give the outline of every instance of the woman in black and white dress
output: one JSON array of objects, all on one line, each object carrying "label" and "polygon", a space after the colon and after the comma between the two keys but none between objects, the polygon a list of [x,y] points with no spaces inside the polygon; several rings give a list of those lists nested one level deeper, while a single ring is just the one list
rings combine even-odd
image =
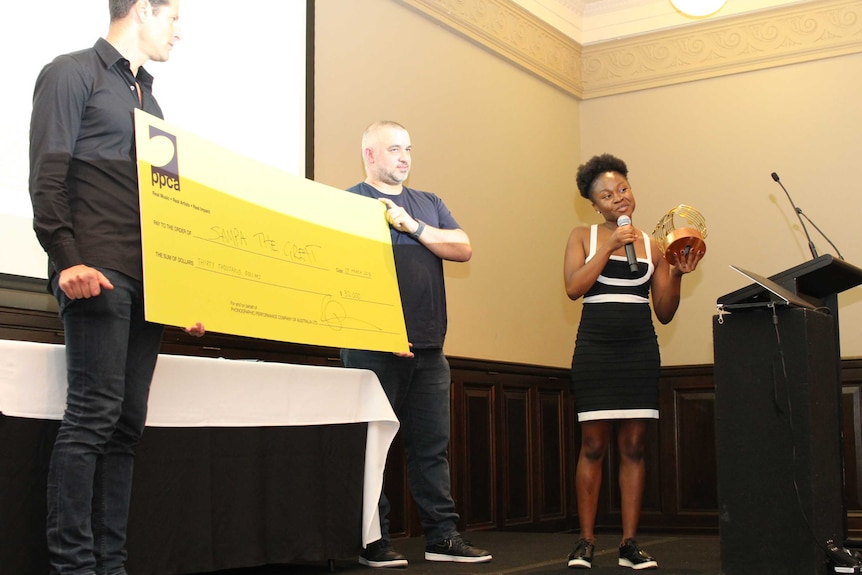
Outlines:
[{"label": "woman in black and white dress", "polygon": [[[636,203],[627,179],[628,171],[623,161],[607,153],[593,158],[578,168],[577,182],[580,193],[603,219],[603,223],[573,228],[565,251],[564,276],[567,294],[573,301],[583,297],[583,309],[572,362],[572,385],[581,431],[581,445],[575,477],[581,535],[567,563],[572,568],[591,568],[595,542],[594,526],[604,461],[614,428],[620,459],[620,486],[623,535],[619,550],[619,565],[640,569],[657,568],[657,562],[638,547],[635,537],[639,520],[645,479],[644,446],[647,419],[658,419],[658,381],[660,369],[659,348],[652,320],[652,310],[663,325],[670,322],[679,306],[681,277],[695,269],[704,252],[694,251],[676,256],[672,266],[663,256],[655,240],[630,224]],[[633,245],[637,261],[636,272],[630,268],[624,249],[627,244]],[[628,218],[628,225],[617,225],[621,215]]]}]

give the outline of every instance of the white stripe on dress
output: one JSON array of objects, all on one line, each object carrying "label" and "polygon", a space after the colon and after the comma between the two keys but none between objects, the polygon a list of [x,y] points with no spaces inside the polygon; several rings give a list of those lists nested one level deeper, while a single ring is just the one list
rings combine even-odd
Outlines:
[{"label": "white stripe on dress", "polygon": [[600,410],[578,413],[578,421],[590,421],[614,419],[659,419],[659,411],[655,409],[642,408],[644,409],[618,409]]}]

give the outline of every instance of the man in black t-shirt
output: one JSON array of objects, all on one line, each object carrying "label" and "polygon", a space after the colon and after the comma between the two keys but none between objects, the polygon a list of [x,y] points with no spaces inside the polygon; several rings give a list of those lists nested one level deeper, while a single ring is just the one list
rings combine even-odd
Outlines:
[{"label": "man in black t-shirt", "polygon": [[[394,122],[377,122],[368,127],[362,137],[362,151],[367,179],[347,191],[378,199],[386,205],[386,219],[390,226],[396,270],[411,352],[403,354],[347,349],[340,352],[345,367],[369,369],[375,372],[399,420],[407,456],[407,471],[412,494],[419,513],[426,542],[425,560],[486,563],[493,558],[488,551],[474,547],[462,538],[456,528],[459,518],[451,495],[450,474],[447,456],[450,430],[450,370],[443,349],[447,323],[443,260],[466,262],[473,256],[469,239],[438,196],[403,186],[411,165],[411,144],[407,129]],[[407,559],[392,548],[389,536],[389,502],[382,492],[379,506],[382,539],[369,544],[359,559],[360,563],[372,567],[402,567],[407,565]]]}]

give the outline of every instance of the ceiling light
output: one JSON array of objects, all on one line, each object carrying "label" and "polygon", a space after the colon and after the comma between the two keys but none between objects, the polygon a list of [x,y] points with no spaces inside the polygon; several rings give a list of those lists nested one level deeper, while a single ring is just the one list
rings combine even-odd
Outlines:
[{"label": "ceiling light", "polygon": [[726,2],[726,0],[669,0],[675,9],[685,15],[693,17],[702,17],[710,15],[718,11]]}]

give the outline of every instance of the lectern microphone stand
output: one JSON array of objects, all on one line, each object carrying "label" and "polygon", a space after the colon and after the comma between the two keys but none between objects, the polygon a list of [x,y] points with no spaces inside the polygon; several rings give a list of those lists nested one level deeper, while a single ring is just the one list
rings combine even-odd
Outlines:
[{"label": "lectern microphone stand", "polygon": [[768,288],[756,283],[718,298],[719,312],[713,319],[716,403],[716,429],[721,560],[723,573],[768,575],[827,574],[827,540],[843,544],[847,535],[842,446],[840,358],[837,294],[862,283],[862,270],[827,254],[767,278],[812,305],[804,307],[776,297]]}]

